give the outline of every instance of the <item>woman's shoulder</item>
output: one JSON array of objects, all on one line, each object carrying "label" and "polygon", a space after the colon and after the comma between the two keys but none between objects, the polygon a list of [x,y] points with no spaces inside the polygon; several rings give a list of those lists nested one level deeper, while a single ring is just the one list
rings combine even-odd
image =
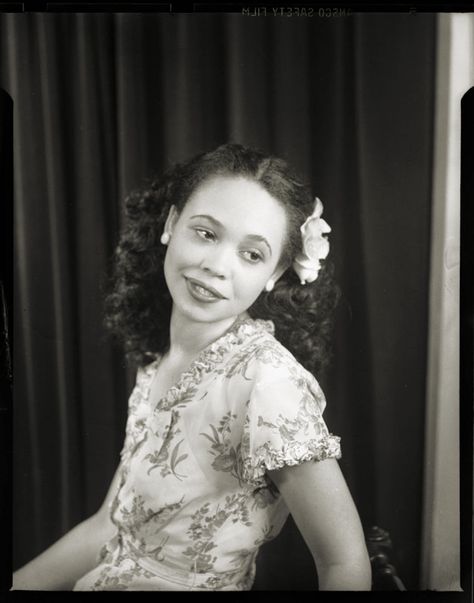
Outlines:
[{"label": "woman's shoulder", "polygon": [[273,322],[257,319],[252,326],[257,330],[258,336],[248,338],[239,354],[241,362],[246,365],[245,377],[259,383],[290,381],[300,388],[304,386],[308,387],[315,393],[321,393],[319,384],[314,375],[308,371],[282,343],[276,337]]}]

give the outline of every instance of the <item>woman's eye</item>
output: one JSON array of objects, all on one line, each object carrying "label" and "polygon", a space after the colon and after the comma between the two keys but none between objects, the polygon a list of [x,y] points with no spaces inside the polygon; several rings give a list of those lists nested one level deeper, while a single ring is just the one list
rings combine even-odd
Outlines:
[{"label": "woman's eye", "polygon": [[211,231],[206,229],[200,228],[196,228],[195,231],[198,235],[200,237],[206,240],[211,241],[215,240],[215,234]]},{"label": "woman's eye", "polygon": [[256,263],[262,261],[263,257],[261,253],[256,251],[250,250],[242,252],[243,255],[246,260],[252,263]]}]

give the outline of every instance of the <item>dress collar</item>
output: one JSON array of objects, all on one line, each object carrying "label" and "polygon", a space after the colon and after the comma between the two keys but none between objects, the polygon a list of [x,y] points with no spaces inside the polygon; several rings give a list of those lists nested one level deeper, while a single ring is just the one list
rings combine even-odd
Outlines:
[{"label": "dress collar", "polygon": [[[201,350],[186,370],[182,372],[175,384],[171,386],[165,394],[156,404],[155,411],[166,410],[179,403],[190,401],[194,391],[201,381],[204,375],[212,371],[223,359],[226,354],[235,346],[241,344],[249,338],[260,333],[267,333],[274,335],[275,329],[274,324],[271,320],[255,319],[249,317],[237,321],[224,333]],[[148,398],[153,378],[157,370],[161,357],[157,357],[153,362],[144,368],[147,378],[147,382],[145,387],[146,397]]]}]

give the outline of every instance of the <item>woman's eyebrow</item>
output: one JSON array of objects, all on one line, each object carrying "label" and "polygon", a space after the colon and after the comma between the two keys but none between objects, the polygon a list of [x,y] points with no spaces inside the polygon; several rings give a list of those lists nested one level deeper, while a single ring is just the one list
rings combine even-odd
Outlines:
[{"label": "woman's eyebrow", "polygon": [[[197,214],[199,215],[194,215],[189,218],[194,219],[198,218],[201,219],[206,219],[212,223],[217,227],[224,228],[224,225],[219,221],[213,217],[209,215],[203,214]],[[272,250],[270,245],[266,238],[261,235],[255,234],[248,234],[245,238],[254,240],[260,242],[264,243],[267,247],[269,251],[270,255],[272,255]]]},{"label": "woman's eyebrow", "polygon": [[260,235],[256,234],[251,234],[246,236],[246,238],[254,240],[260,242],[264,243],[267,247],[269,251],[269,254],[272,255],[272,250],[270,245],[266,238]]},{"label": "woman's eyebrow", "polygon": [[203,214],[198,214],[200,215],[194,215],[189,218],[192,219],[197,219],[195,218],[203,219],[203,218],[208,220],[214,224],[216,226],[221,227],[219,228],[224,228],[223,224],[212,216]]}]

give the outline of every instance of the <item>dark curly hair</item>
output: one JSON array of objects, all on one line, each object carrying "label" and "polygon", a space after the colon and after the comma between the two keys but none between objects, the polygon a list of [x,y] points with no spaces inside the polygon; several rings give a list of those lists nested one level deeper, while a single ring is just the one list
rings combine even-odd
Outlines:
[{"label": "dark curly hair", "polygon": [[[126,216],[122,234],[115,255],[115,267],[105,307],[105,324],[124,344],[127,357],[140,367],[148,364],[153,356],[164,353],[169,345],[169,326],[172,302],[165,280],[163,267],[166,248],[159,242],[171,204],[180,212],[195,189],[208,178],[216,176],[241,176],[258,183],[282,205],[286,212],[288,222],[287,235],[279,265],[286,268],[291,266],[293,259],[301,250],[300,226],[313,211],[314,201],[308,186],[301,182],[284,160],[266,155],[259,151],[229,142],[210,152],[201,154],[184,163],[174,165],[161,177],[153,180],[144,187],[131,193],[125,201]],[[276,338],[315,376],[327,365],[331,356],[331,338],[334,312],[340,294],[333,278],[333,265],[325,260],[315,283],[302,285],[292,268],[286,270],[271,292],[263,291],[247,312],[253,318],[262,318],[274,321]]]}]

